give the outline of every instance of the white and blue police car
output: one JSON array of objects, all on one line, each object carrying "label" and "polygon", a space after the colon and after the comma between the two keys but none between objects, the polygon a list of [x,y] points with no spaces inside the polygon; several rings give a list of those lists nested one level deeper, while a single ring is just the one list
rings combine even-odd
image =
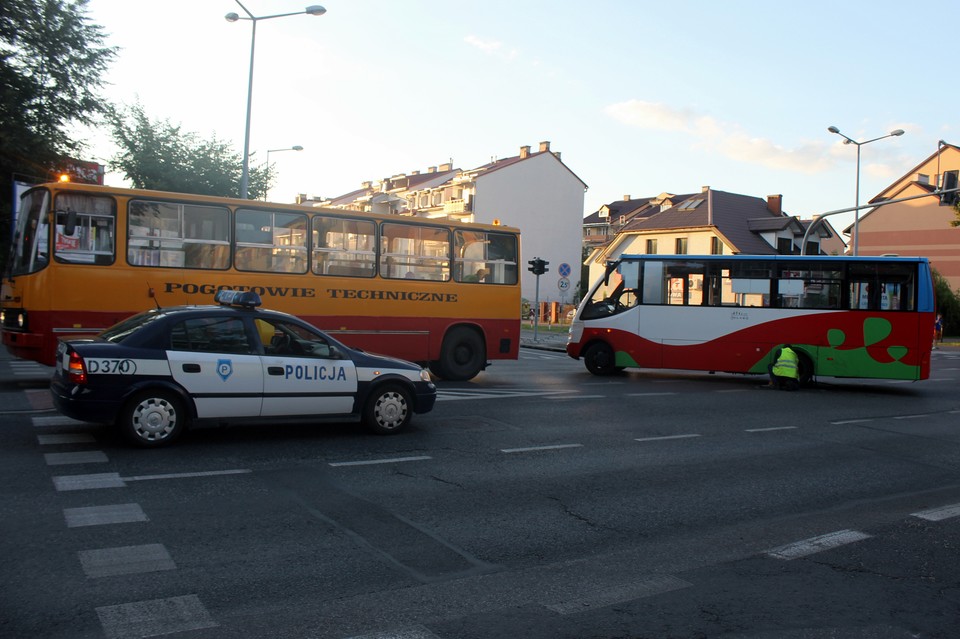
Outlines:
[{"label": "white and blue police car", "polygon": [[362,421],[377,434],[392,434],[407,426],[414,413],[430,412],[436,400],[436,388],[426,370],[416,364],[352,349],[292,315],[260,309],[261,300],[255,292],[222,290],[215,295],[216,305],[160,308],[140,313],[111,327],[92,338],[62,340],[58,346],[56,369],[51,385],[54,404],[61,413],[75,419],[116,425],[134,444],[153,448],[173,442],[191,424],[285,420]]}]

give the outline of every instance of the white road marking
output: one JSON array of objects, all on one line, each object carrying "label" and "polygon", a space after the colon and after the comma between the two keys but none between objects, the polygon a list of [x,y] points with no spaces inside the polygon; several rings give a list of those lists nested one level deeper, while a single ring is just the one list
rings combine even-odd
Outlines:
[{"label": "white road marking", "polygon": [[352,637],[347,639],[439,639],[439,637],[422,626],[416,626],[412,627],[391,631],[386,631]]},{"label": "white road marking", "polygon": [[870,535],[854,530],[841,530],[779,547],[769,551],[765,554],[773,558],[787,560],[791,560],[859,541],[870,538]]},{"label": "white road marking", "polygon": [[506,453],[532,452],[536,451],[553,450],[582,447],[583,444],[564,444],[560,445],[550,445],[531,447],[505,449],[501,449],[501,452]]},{"label": "white road marking", "polygon": [[165,474],[138,476],[120,477],[118,473],[109,473],[52,477],[57,491],[66,491],[126,487],[126,482],[137,481],[210,477],[253,473],[251,469],[232,469],[230,470],[183,473]]},{"label": "white road marking", "polygon": [[635,441],[640,442],[658,441],[671,440],[691,438],[696,438],[702,436],[699,434],[682,434],[680,435],[664,436],[641,438],[636,438]]},{"label": "white road marking", "polygon": [[864,419],[856,419],[828,422],[832,425],[841,425],[861,423],[867,423],[875,420],[871,418],[866,418]]},{"label": "white road marking", "polygon": [[57,491],[67,491],[125,487],[126,485],[120,477],[118,473],[104,473],[100,474],[95,474],[68,476],[56,476],[52,478]]},{"label": "white road marking", "polygon": [[41,434],[37,435],[38,444],[43,445],[71,444],[78,443],[95,443],[95,438],[91,435],[87,433],[60,433],[58,434]]},{"label": "white road marking", "polygon": [[43,455],[48,466],[92,463],[104,463],[109,461],[106,455],[101,451],[80,451],[78,452],[54,453],[46,453]]},{"label": "white road marking", "polygon": [[123,477],[123,481],[135,481],[158,480],[222,476],[227,475],[248,474],[253,472],[249,469],[230,469],[230,470],[183,473],[164,474],[152,475]]},{"label": "white road marking", "polygon": [[415,457],[407,457],[357,461],[339,462],[334,462],[328,464],[333,467],[356,466],[384,464],[429,460],[433,458],[429,456],[417,456]]},{"label": "white road marking", "polygon": [[176,566],[165,547],[161,544],[147,544],[143,545],[80,551],[78,555],[85,574],[91,578],[175,570]]},{"label": "white road marking", "polygon": [[916,517],[931,521],[940,521],[958,516],[960,516],[960,504],[956,504],[933,509],[931,509],[911,514]]},{"label": "white road marking", "polygon": [[765,428],[749,429],[745,429],[745,432],[749,432],[753,433],[774,431],[785,430],[798,429],[794,426],[784,426],[782,427],[773,427]]},{"label": "white road marking", "polygon": [[165,599],[149,600],[118,605],[98,607],[96,611],[105,633],[108,639],[125,639],[150,637],[220,626],[213,619],[195,594]]},{"label": "white road marking", "polygon": [[625,396],[632,397],[642,397],[665,396],[670,396],[678,394],[675,392],[650,392],[646,393],[629,393]]},{"label": "white road marking", "polygon": [[915,415],[894,416],[893,419],[898,420],[913,419],[929,417],[932,416],[929,414],[913,414]]},{"label": "white road marking", "polygon": [[119,504],[89,507],[71,508],[64,509],[65,522],[69,528],[124,523],[140,522],[148,520],[140,505],[135,503]]},{"label": "white road marking", "polygon": [[32,418],[32,423],[34,427],[68,426],[87,425],[91,424],[88,422],[84,422],[60,415],[52,415],[50,416],[36,416]]},{"label": "white road marking", "polygon": [[567,615],[590,611],[615,604],[656,595],[692,586],[690,582],[671,575],[654,575],[635,582],[590,592],[581,597],[546,605],[547,608],[562,615]]}]

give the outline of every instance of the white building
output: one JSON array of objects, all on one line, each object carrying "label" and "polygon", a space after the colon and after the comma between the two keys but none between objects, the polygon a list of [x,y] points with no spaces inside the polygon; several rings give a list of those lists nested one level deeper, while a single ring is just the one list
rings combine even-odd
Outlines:
[{"label": "white building", "polygon": [[516,227],[521,230],[521,262],[519,266],[523,296],[532,302],[535,297],[536,276],[529,272],[527,262],[536,257],[549,261],[548,272],[540,277],[539,301],[572,302],[580,279],[584,195],[587,185],[562,162],[559,153],[550,150],[550,142],[540,142],[538,151],[532,152],[529,146],[522,146],[518,155],[497,160],[470,170],[455,169],[449,164],[373,181],[363,183],[361,189],[317,203],[329,207],[432,218],[443,218]]}]

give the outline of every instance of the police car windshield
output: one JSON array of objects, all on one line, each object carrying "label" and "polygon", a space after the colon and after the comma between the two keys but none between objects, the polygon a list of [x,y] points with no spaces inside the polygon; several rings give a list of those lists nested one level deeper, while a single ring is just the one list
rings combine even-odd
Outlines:
[{"label": "police car windshield", "polygon": [[149,310],[133,316],[116,324],[100,333],[99,337],[110,342],[121,342],[125,339],[161,317],[161,314],[156,310]]}]

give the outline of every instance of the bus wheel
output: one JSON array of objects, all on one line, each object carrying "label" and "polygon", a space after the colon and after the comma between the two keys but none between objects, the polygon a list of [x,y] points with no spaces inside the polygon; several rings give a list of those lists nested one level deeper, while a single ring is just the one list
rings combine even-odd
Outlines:
[{"label": "bus wheel", "polygon": [[126,405],[120,416],[118,425],[125,436],[134,444],[143,447],[160,447],[171,443],[182,433],[187,419],[186,411],[181,400],[172,392],[164,389],[153,389],[136,394]]},{"label": "bus wheel", "polygon": [[586,368],[594,375],[603,376],[608,376],[618,372],[623,369],[616,366],[614,352],[608,344],[601,342],[593,344],[587,348],[583,356]]},{"label": "bus wheel", "polygon": [[486,359],[486,354],[483,341],[479,334],[474,330],[466,327],[458,327],[451,330],[444,339],[441,349],[440,357],[435,366],[431,365],[431,371],[443,379],[451,381],[464,381],[472,379],[483,369]]},{"label": "bus wheel", "polygon": [[401,386],[394,384],[386,384],[375,388],[368,398],[364,407],[363,416],[364,423],[372,432],[382,435],[394,434],[399,431],[411,421],[413,411],[409,392]]}]

